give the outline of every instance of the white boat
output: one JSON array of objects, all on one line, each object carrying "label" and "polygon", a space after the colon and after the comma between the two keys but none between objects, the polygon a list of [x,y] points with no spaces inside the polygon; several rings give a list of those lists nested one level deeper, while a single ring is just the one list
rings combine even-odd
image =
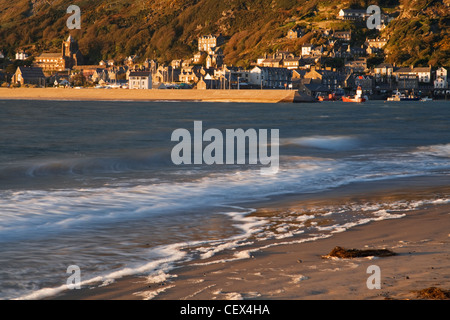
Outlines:
[{"label": "white boat", "polygon": [[424,97],[423,99],[422,97],[420,101],[433,101],[433,99],[428,97]]},{"label": "white boat", "polygon": [[397,91],[395,94],[390,97],[387,98],[387,101],[418,101],[419,99],[419,97],[412,94],[408,96],[407,96],[404,94]]}]

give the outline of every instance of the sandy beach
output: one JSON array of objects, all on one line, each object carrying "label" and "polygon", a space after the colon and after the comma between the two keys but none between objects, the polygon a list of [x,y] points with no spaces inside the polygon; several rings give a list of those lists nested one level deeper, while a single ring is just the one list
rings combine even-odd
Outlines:
[{"label": "sandy beach", "polygon": [[[319,240],[305,242],[297,237],[280,240],[268,240],[247,248],[239,253],[233,251],[221,253],[209,259],[189,262],[157,278],[135,277],[123,278],[107,286],[68,291],[51,299],[102,299],[139,300],[143,299],[166,300],[331,300],[339,299],[352,300],[419,299],[415,290],[436,287],[448,290],[450,286],[450,204],[438,204],[419,206],[413,210],[408,210],[402,218],[369,222]],[[381,182],[367,186],[355,185],[343,188],[338,192],[331,191],[313,199],[305,200],[294,196],[264,204],[253,214],[259,216],[276,215],[280,210],[305,208],[310,205],[342,204],[350,201],[354,203],[422,199],[433,199],[450,191],[448,186],[431,186],[416,184],[412,189],[399,186],[389,187],[389,182]],[[323,259],[335,246],[351,249],[390,249],[396,256],[344,259]],[[368,273],[368,268],[373,265],[380,267],[380,289],[369,289],[366,282],[373,273]],[[361,187],[367,190],[361,193]]]},{"label": "sandy beach", "polygon": [[0,88],[0,99],[37,100],[83,100],[90,101],[101,100],[106,101],[110,100],[115,101],[125,100],[126,101],[191,101],[214,102],[244,102],[267,103],[294,102],[296,98],[296,91],[284,90],[190,90],[139,90],[117,89],[96,89],[90,88],[76,89],[72,88],[68,89],[60,88]]}]

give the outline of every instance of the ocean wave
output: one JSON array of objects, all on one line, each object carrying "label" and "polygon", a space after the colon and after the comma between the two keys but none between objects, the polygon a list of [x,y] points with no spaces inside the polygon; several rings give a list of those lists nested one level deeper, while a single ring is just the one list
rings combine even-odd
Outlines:
[{"label": "ocean wave", "polygon": [[[356,159],[350,161],[345,159],[337,160],[321,158],[291,156],[282,162],[279,172],[272,176],[262,176],[258,168],[243,170],[237,169],[225,171],[212,171],[190,178],[185,170],[173,171],[173,175],[179,175],[180,179],[167,181],[154,180],[154,177],[136,180],[133,176],[133,183],[128,184],[121,180],[116,183],[112,181],[103,187],[91,187],[72,189],[0,191],[0,242],[7,241],[11,238],[23,237],[27,238],[50,232],[57,232],[77,226],[90,228],[106,222],[110,223],[190,210],[197,208],[208,208],[248,201],[254,201],[282,194],[319,192],[356,182],[363,182],[417,176],[436,169],[443,170],[448,167],[448,163],[415,161],[413,157],[407,161],[400,161],[395,159],[363,161]],[[66,172],[74,164],[69,161],[62,166],[50,164],[49,169]],[[98,165],[88,164],[90,171]],[[141,168],[139,162],[133,168]],[[120,165],[117,170],[125,168]]]},{"label": "ocean wave", "polygon": [[115,157],[103,157],[95,158],[93,157],[81,158],[54,159],[31,161],[0,167],[0,176],[3,180],[21,177],[26,177],[33,178],[72,175],[100,174],[115,173],[156,169],[163,166],[167,166],[168,162],[166,154],[143,154]]},{"label": "ocean wave", "polygon": [[436,144],[438,145],[422,146],[417,148],[415,152],[417,154],[425,155],[429,155],[438,157],[442,157],[449,158],[450,156],[450,144]]}]

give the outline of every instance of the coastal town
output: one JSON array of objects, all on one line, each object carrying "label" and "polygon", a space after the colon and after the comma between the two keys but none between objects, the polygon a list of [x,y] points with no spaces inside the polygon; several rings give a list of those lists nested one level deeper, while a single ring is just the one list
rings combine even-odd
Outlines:
[{"label": "coastal town", "polygon": [[[261,89],[295,90],[312,101],[336,100],[343,96],[359,94],[367,99],[379,100],[406,97],[433,99],[446,99],[450,94],[447,68],[440,66],[400,66],[382,61],[375,65],[369,65],[370,57],[383,56],[383,50],[390,39],[378,37],[365,39],[364,43],[355,43],[352,30],[335,30],[325,29],[318,31],[324,40],[322,44],[304,43],[297,52],[280,50],[262,55],[245,68],[226,64],[223,46],[227,40],[222,34],[208,34],[198,37],[198,50],[192,57],[173,60],[168,63],[159,63],[157,59],[132,55],[120,61],[112,59],[98,61],[95,65],[84,64],[85,58],[79,49],[77,40],[70,35],[63,42],[59,52],[42,52],[33,56],[22,50],[17,51],[14,57],[7,57],[0,50],[0,59],[18,65],[14,72],[0,69],[0,86],[5,87],[46,87],[116,89],[171,89],[222,90]],[[347,20],[366,19],[365,10],[348,9],[339,11],[337,19]],[[294,26],[287,33],[284,40],[289,41],[302,38],[307,32],[299,26]],[[383,14],[381,23],[388,24],[391,18]]]}]

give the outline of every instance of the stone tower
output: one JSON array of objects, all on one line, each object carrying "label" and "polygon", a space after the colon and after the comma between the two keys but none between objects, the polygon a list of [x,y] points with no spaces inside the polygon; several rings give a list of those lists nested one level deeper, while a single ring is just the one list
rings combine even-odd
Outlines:
[{"label": "stone tower", "polygon": [[83,57],[82,56],[80,52],[78,47],[78,43],[69,35],[69,36],[66,41],[63,41],[62,48],[62,55],[63,57],[66,61],[66,67],[71,68],[78,65],[82,64]]}]

